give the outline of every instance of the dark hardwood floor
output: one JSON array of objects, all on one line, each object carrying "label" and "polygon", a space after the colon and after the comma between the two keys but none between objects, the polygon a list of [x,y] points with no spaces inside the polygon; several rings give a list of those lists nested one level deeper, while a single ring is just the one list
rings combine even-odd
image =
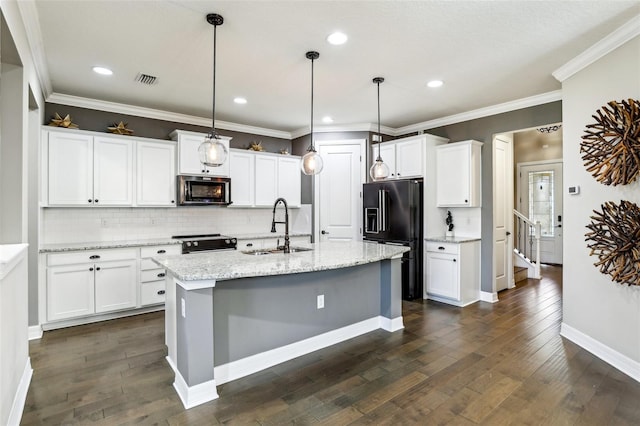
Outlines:
[{"label": "dark hardwood floor", "polygon": [[405,330],[394,333],[376,331],[296,359],[242,379],[219,386],[220,399],[185,411],[173,388],[173,374],[165,360],[163,313],[154,313],[78,327],[46,332],[41,340],[31,342],[30,349],[34,373],[22,420],[23,424],[177,424],[200,425],[223,424],[368,424],[543,425],[640,425],[640,384],[559,335],[561,319],[561,268],[545,267],[543,281],[527,280],[514,289],[501,292],[499,304],[478,303],[462,309],[429,301],[404,302]]}]

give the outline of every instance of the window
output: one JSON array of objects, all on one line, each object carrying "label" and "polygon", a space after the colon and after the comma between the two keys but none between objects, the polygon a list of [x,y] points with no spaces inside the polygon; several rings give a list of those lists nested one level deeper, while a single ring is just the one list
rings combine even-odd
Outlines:
[{"label": "window", "polygon": [[[529,218],[534,222],[539,221],[541,224],[541,237],[554,237],[554,170],[547,171],[529,172],[528,178],[529,192]],[[535,234],[534,230],[531,234]]]}]

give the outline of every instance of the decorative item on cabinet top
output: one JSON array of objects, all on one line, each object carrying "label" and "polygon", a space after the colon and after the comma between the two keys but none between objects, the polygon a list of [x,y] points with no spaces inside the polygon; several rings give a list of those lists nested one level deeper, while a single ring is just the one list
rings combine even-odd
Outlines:
[{"label": "decorative item on cabinet top", "polygon": [[249,148],[246,148],[249,150],[261,152],[265,151],[261,141],[256,142],[251,142]]},{"label": "decorative item on cabinet top", "polygon": [[632,99],[618,101],[610,101],[592,116],[596,122],[587,125],[580,145],[580,149],[586,170],[599,182],[606,185],[625,185],[634,181],[640,173],[640,101]]},{"label": "decorative item on cabinet top", "polygon": [[134,131],[135,130],[127,128],[128,123],[123,123],[123,121],[118,122],[120,123],[113,123],[112,126],[108,127],[107,130],[110,133],[121,135],[125,135],[128,136],[133,135]]},{"label": "decorative item on cabinet top", "polygon": [[72,123],[71,115],[67,114],[64,118],[61,118],[59,114],[56,112],[48,125],[50,126],[67,128],[72,129],[76,129],[80,127],[76,124]]}]

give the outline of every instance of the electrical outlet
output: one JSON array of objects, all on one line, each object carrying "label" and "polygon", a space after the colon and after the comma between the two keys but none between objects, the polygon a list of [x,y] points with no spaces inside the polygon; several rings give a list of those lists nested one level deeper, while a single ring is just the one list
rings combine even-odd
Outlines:
[{"label": "electrical outlet", "polygon": [[324,295],[318,295],[317,298],[317,309],[323,309],[324,307]]},{"label": "electrical outlet", "polygon": [[186,303],[184,298],[181,298],[181,314],[183,318],[186,318]]}]

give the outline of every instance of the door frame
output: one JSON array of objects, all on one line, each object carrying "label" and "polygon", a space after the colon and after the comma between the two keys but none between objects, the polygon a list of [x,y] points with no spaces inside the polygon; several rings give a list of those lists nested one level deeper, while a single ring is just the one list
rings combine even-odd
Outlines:
[{"label": "door frame", "polygon": [[[509,237],[513,236],[513,221],[514,193],[513,171],[514,151],[514,132],[501,132],[493,135],[492,140],[492,186],[493,190],[492,205],[494,213],[496,209],[496,169],[495,165],[496,157],[496,145],[495,141],[499,139],[508,145],[507,168],[505,171],[506,180],[505,197],[506,210],[509,216],[505,218],[507,235],[505,248],[507,260],[506,271],[507,288],[514,288],[513,265],[513,239]],[[482,300],[494,302],[498,302],[496,271],[496,234],[495,227],[492,220],[491,232],[492,238],[492,294]],[[501,138],[504,134],[505,138]]]},{"label": "door frame", "polygon": [[[315,141],[315,146],[318,151],[320,147],[331,146],[357,145],[360,149],[360,181],[358,191],[353,193],[360,193],[360,210],[362,210],[362,184],[366,183],[368,166],[367,162],[368,156],[366,151],[368,138],[362,139],[341,139],[331,140]],[[312,234],[314,242],[320,241],[319,236],[320,229],[318,225],[320,214],[319,201],[319,175],[314,175],[312,182],[313,201],[312,218]],[[362,229],[362,215],[359,215],[359,228]]]},{"label": "door frame", "polygon": [[[562,198],[564,196],[563,189],[564,182],[564,178],[563,159],[562,158],[558,159],[554,159],[534,161],[524,162],[518,163],[515,165],[517,174],[516,178],[518,182],[516,190],[516,196],[518,201],[522,198],[521,185],[521,168],[529,166],[544,166],[550,164],[558,164],[562,173],[561,177],[562,181],[560,187],[559,192]],[[561,250],[561,258],[562,262],[558,265],[562,265],[564,261],[563,256],[564,236],[564,232],[561,232],[560,238]],[[562,210],[564,209],[564,199],[562,199]],[[537,262],[542,263],[541,259],[536,259]],[[564,213],[562,211],[562,216],[564,217]],[[514,201],[514,209],[516,203]]]}]

